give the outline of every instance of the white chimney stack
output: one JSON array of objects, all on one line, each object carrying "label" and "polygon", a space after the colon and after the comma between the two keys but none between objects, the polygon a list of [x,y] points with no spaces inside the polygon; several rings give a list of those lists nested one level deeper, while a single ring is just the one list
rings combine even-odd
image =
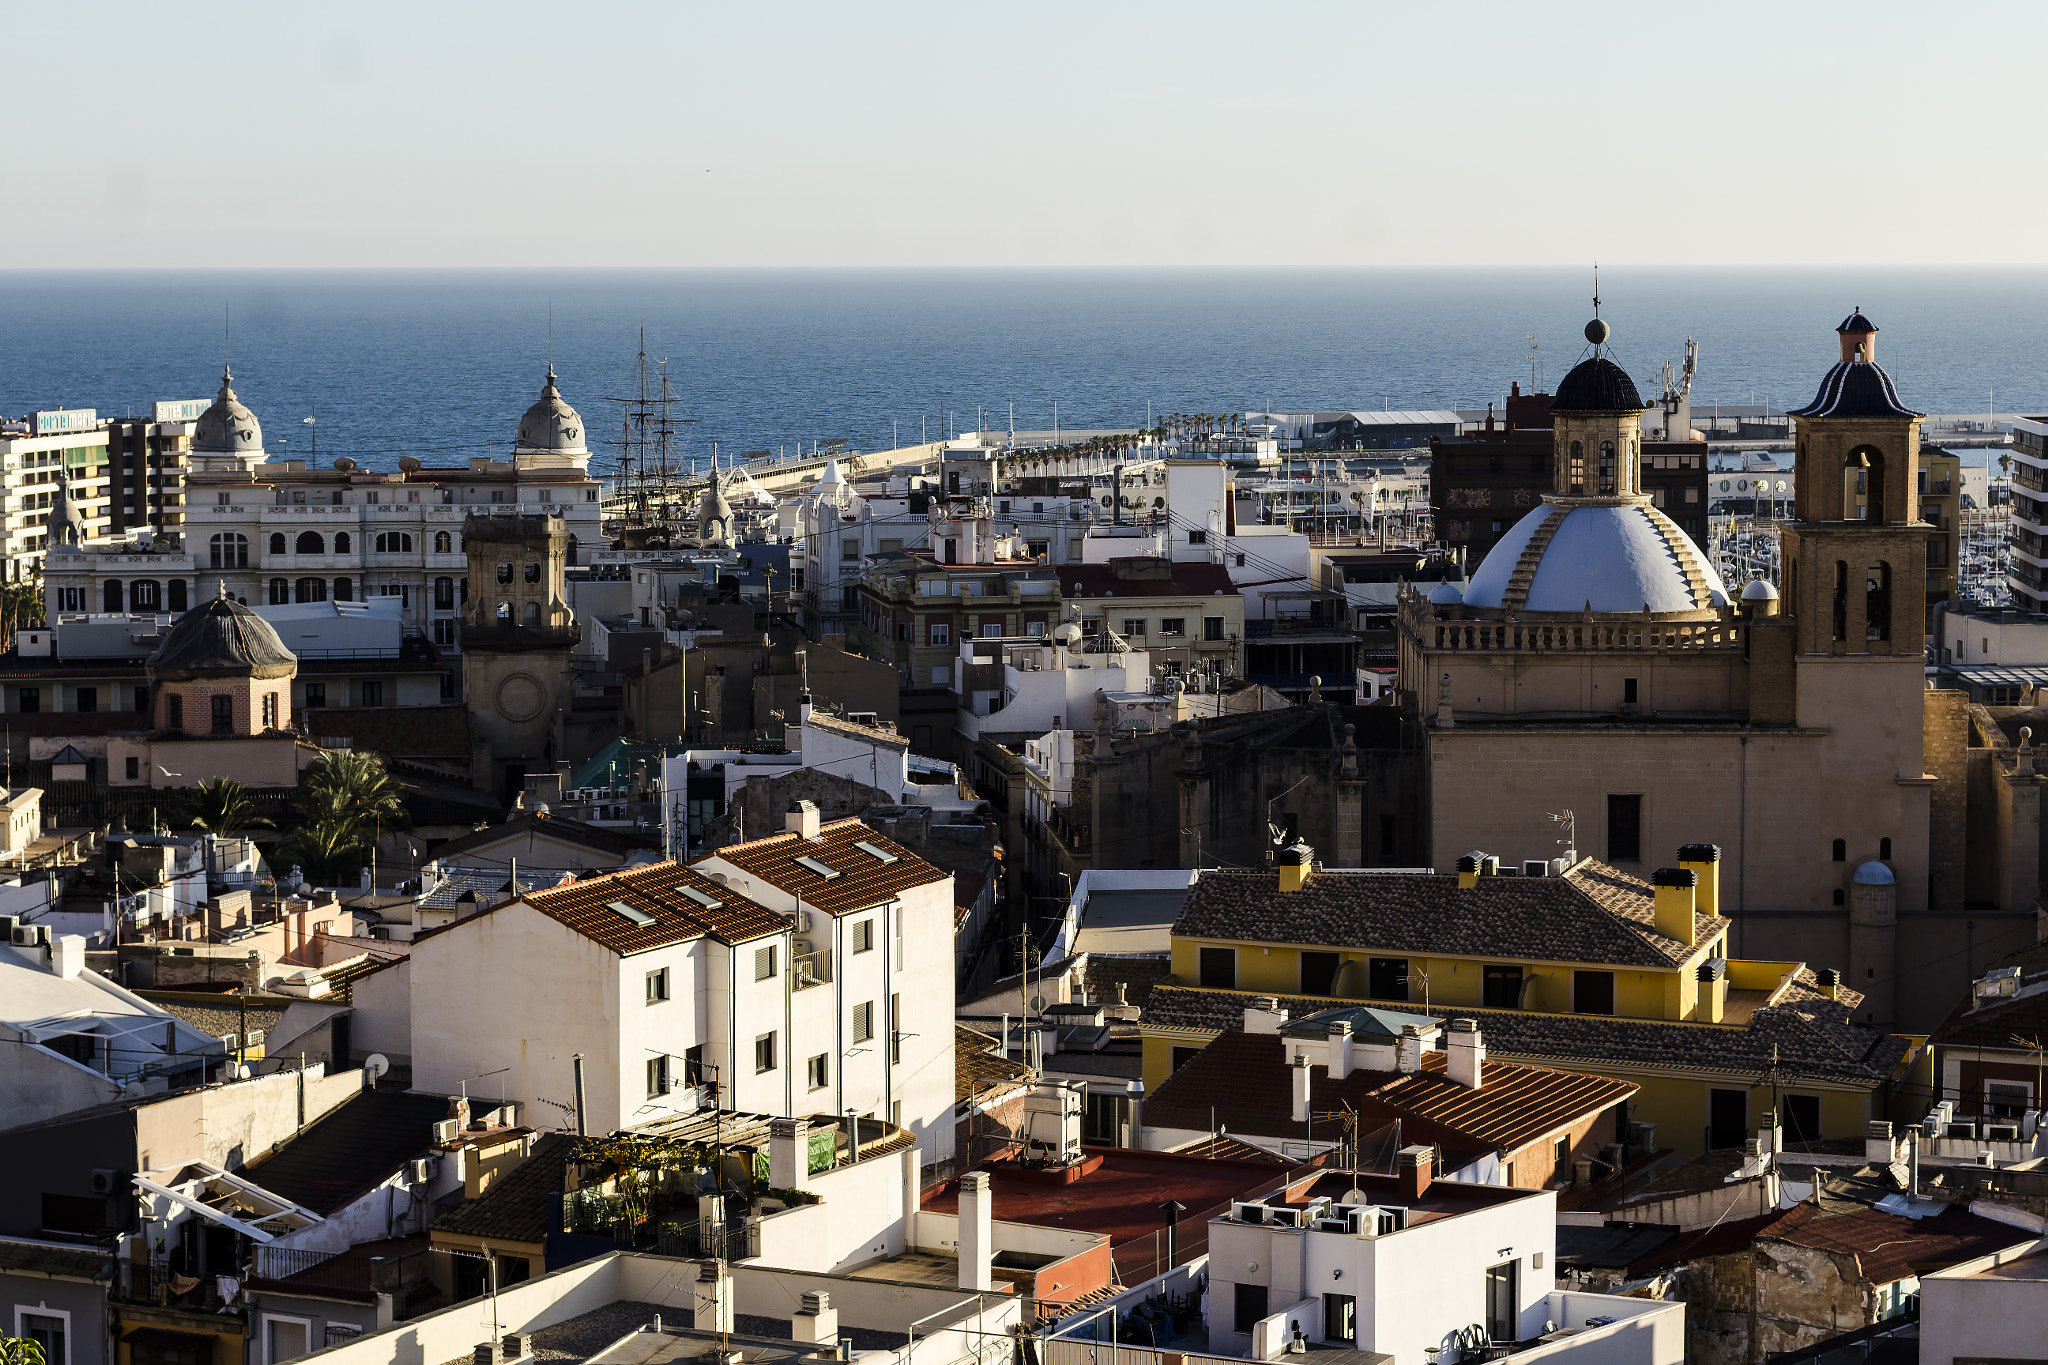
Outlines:
[{"label": "white chimney stack", "polygon": [[1288,1018],[1288,1012],[1281,1007],[1276,997],[1260,997],[1244,1009],[1244,1031],[1248,1033],[1277,1034]]},{"label": "white chimney stack", "polygon": [[1292,1117],[1295,1122],[1305,1122],[1308,1118],[1311,1088],[1311,1069],[1305,1054],[1297,1054],[1290,1070],[1292,1089]]},{"label": "white chimney stack", "polygon": [[724,1261],[713,1258],[698,1260],[699,1276],[693,1287],[694,1326],[697,1331],[730,1333],[733,1329],[734,1306],[729,1269]]},{"label": "white chimney stack", "polygon": [[811,801],[801,800],[790,805],[785,816],[785,832],[795,832],[805,839],[814,839],[819,836],[820,824],[819,808]]},{"label": "white chimney stack", "polygon": [[775,1118],[770,1123],[770,1163],[769,1182],[772,1187],[784,1189],[802,1188],[808,1173],[808,1120],[803,1118]]},{"label": "white chimney stack", "polygon": [[1463,1018],[1450,1022],[1447,1052],[1447,1074],[1452,1081],[1462,1086],[1476,1090],[1482,1086],[1485,1048],[1481,1034],[1475,1021]]},{"label": "white chimney stack", "polygon": [[1410,1024],[1404,1026],[1397,1044],[1397,1070],[1404,1074],[1414,1074],[1420,1072],[1423,1042],[1420,1025]]},{"label": "white chimney stack", "polygon": [[1353,1043],[1351,1026],[1349,1020],[1332,1020],[1328,1027],[1328,1074],[1332,1080],[1341,1080],[1348,1076],[1353,1063]]},{"label": "white chimney stack", "polygon": [[791,1337],[793,1341],[821,1345],[836,1344],[838,1337],[837,1310],[831,1306],[829,1292],[805,1292],[802,1296],[802,1307],[792,1316]]},{"label": "white chimney stack", "polygon": [[991,1260],[993,1253],[992,1205],[993,1201],[990,1176],[985,1171],[970,1171],[960,1177],[958,1209],[958,1285],[963,1290],[990,1292],[993,1287]]}]

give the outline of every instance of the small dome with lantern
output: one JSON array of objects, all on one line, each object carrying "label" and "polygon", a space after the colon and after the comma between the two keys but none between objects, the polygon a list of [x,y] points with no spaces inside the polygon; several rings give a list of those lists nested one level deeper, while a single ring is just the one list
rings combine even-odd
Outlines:
[{"label": "small dome with lantern", "polygon": [[261,426],[253,412],[239,401],[233,388],[231,370],[224,369],[222,383],[215,400],[196,420],[192,449],[194,454],[227,454],[260,457],[263,453]]},{"label": "small dome with lantern", "polygon": [[550,363],[539,400],[528,409],[521,420],[515,445],[515,454],[571,456],[588,456],[581,415],[563,399],[557,386],[555,373]]}]

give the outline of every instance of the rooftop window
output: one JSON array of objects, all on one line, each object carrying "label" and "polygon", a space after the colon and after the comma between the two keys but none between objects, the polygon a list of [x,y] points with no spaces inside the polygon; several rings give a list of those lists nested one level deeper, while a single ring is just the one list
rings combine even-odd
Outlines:
[{"label": "rooftop window", "polygon": [[854,842],[854,847],[884,864],[892,864],[900,860],[897,856],[868,841],[860,840]]},{"label": "rooftop window", "polygon": [[814,873],[827,880],[836,879],[841,875],[839,871],[815,859],[805,856],[799,856],[794,861],[800,866]]},{"label": "rooftop window", "polygon": [[654,917],[626,903],[619,901],[607,902],[607,908],[638,927],[648,927],[657,923]]},{"label": "rooftop window", "polygon": [[708,909],[717,909],[722,907],[722,901],[697,888],[686,886],[682,886],[678,888],[681,894],[701,906]]}]

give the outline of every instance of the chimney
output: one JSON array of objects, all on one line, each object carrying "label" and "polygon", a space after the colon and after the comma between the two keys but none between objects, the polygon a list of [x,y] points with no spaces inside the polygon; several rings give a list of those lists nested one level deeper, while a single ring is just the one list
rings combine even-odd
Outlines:
[{"label": "chimney", "polygon": [[1695,903],[1698,910],[1709,915],[1718,915],[1718,867],[1722,852],[1717,845],[1700,843],[1683,845],[1678,851],[1679,867],[1696,873],[1697,878]]},{"label": "chimney", "polygon": [[1397,1176],[1399,1183],[1399,1196],[1405,1205],[1412,1207],[1420,1201],[1432,1182],[1433,1148],[1418,1145],[1401,1148],[1397,1155]]},{"label": "chimney", "polygon": [[1470,1089],[1480,1089],[1483,1083],[1483,1064],[1485,1056],[1485,1047],[1476,1022],[1468,1018],[1460,1018],[1450,1022],[1447,1053],[1447,1074],[1453,1082]]},{"label": "chimney", "polygon": [[808,1173],[808,1120],[803,1118],[775,1118],[770,1123],[770,1160],[769,1183],[773,1188],[788,1189],[800,1188]]},{"label": "chimney", "polygon": [[800,723],[807,722],[813,713],[813,701],[811,693],[805,692],[798,698],[798,706]]},{"label": "chimney", "polygon": [[1308,1119],[1311,1091],[1312,1074],[1306,1055],[1297,1053],[1290,1068],[1292,1104],[1292,1117],[1295,1122],[1304,1122]]},{"label": "chimney", "polygon": [[1817,970],[1816,977],[1819,988],[1826,998],[1832,1001],[1839,1000],[1841,973],[1836,969],[1829,968]]},{"label": "chimney", "polygon": [[1865,1152],[1865,1163],[1880,1166],[1887,1166],[1897,1159],[1890,1122],[1874,1120],[1866,1123]]},{"label": "chimney", "polygon": [[1421,1069],[1423,1042],[1420,1025],[1409,1024],[1403,1026],[1397,1045],[1397,1070],[1404,1074],[1417,1074]]},{"label": "chimney", "polygon": [[1722,1023],[1724,1019],[1727,988],[1727,961],[1722,958],[1710,958],[1697,967],[1698,997],[1696,1016],[1700,1022]]},{"label": "chimney", "polygon": [[50,971],[61,978],[70,979],[78,977],[84,968],[87,941],[84,936],[73,934],[59,936],[52,941],[50,960]]},{"label": "chimney", "polygon": [[808,1343],[822,1346],[836,1344],[838,1337],[837,1310],[831,1306],[829,1292],[805,1292],[802,1296],[802,1307],[792,1316],[791,1341]]},{"label": "chimney", "polygon": [[1298,892],[1303,889],[1314,859],[1312,848],[1304,842],[1297,842],[1274,855],[1279,879],[1278,890],[1283,893]]},{"label": "chimney", "polygon": [[1244,1010],[1244,1031],[1248,1033],[1277,1034],[1288,1018],[1288,1012],[1281,1008],[1276,997],[1258,997]]},{"label": "chimney", "polygon": [[1328,1074],[1332,1080],[1340,1080],[1347,1077],[1352,1067],[1353,1048],[1352,1029],[1349,1020],[1331,1020],[1328,1026]]},{"label": "chimney", "polygon": [[1658,933],[1689,945],[1694,942],[1697,874],[1684,868],[1662,868],[1653,872],[1651,879],[1654,890],[1654,928]]},{"label": "chimney", "polygon": [[804,839],[814,839],[819,836],[820,818],[818,807],[810,801],[800,800],[793,803],[787,810],[785,816],[785,831],[797,833]]},{"label": "chimney", "polygon": [[724,1261],[714,1258],[698,1260],[699,1274],[693,1289],[694,1327],[696,1331],[729,1333],[733,1330],[734,1304],[729,1268]]},{"label": "chimney", "polygon": [[1498,875],[1498,857],[1475,850],[1458,858],[1457,868],[1460,889],[1472,889],[1481,877]]},{"label": "chimney", "polygon": [[992,1202],[991,1178],[986,1171],[969,1171],[960,1177],[958,1207],[958,1287],[965,1290],[985,1292],[992,1291],[991,1257],[993,1253]]}]

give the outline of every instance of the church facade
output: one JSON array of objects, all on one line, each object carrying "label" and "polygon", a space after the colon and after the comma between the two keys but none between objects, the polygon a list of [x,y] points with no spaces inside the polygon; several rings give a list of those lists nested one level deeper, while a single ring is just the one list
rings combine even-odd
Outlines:
[{"label": "church facade", "polygon": [[1927,686],[1921,596],[1930,527],[1919,518],[1916,470],[1921,415],[1905,406],[1875,356],[1876,327],[1858,311],[1837,328],[1839,358],[1797,419],[1798,507],[1783,532],[1781,582],[1730,586],[1637,487],[1643,405],[1631,379],[1603,353],[1606,324],[1588,325],[1594,353],[1558,386],[1551,493],[1501,540],[1465,584],[1406,590],[1399,609],[1401,688],[1427,718],[1423,778],[1434,862],[1481,850],[1511,867],[1576,851],[1641,875],[1678,863],[1682,845],[1715,845],[1732,956],[1834,965],[1865,998],[1862,1023],[1903,1028],[1932,1025],[1985,961],[2034,941],[2040,853],[2040,782],[2024,744],[2016,749],[1958,693]]}]

